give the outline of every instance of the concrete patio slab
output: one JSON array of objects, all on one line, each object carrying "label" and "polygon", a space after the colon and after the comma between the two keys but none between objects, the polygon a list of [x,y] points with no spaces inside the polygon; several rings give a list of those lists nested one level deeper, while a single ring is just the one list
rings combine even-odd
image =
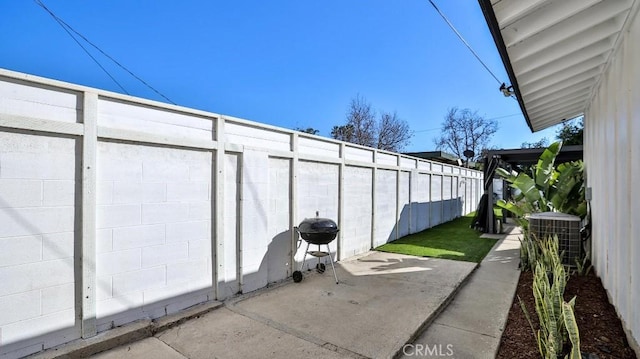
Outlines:
[{"label": "concrete patio slab", "polygon": [[152,337],[127,345],[121,346],[109,351],[95,355],[93,358],[98,359],[119,359],[128,357],[133,358],[140,358],[144,357],[158,359],[185,359],[185,357],[163,342],[156,338]]},{"label": "concrete patio slab", "polygon": [[320,357],[332,359],[345,358],[342,354],[307,341],[223,308],[164,332],[159,335],[158,339],[164,342],[174,350],[191,359],[228,358],[311,358]]},{"label": "concrete patio slab", "polygon": [[329,270],[322,275],[305,273],[307,277],[300,283],[284,286],[247,298],[241,298],[227,304],[230,309],[249,317],[319,344],[330,343],[338,349],[368,357],[382,358],[393,357],[424,325],[429,323],[447,303],[449,299],[464,280],[476,267],[475,263],[426,258],[378,252],[374,252],[367,256],[342,262],[337,268],[340,284],[336,285]]},{"label": "concrete patio slab", "polygon": [[476,263],[417,257],[379,252],[371,252],[367,255],[340,262],[336,267],[340,283],[336,285],[330,267],[323,275],[312,271],[304,271],[304,280],[299,283],[289,282],[225,301],[225,307],[180,324],[156,335],[157,339],[126,345],[103,354],[102,359],[116,357],[125,353],[130,359],[148,357],[148,353],[138,354],[146,347],[157,358],[175,359],[176,353],[188,358],[235,358],[252,357],[271,358],[294,357],[359,358],[392,358],[402,354],[402,347],[413,340],[426,326],[430,324],[452,299],[460,286],[477,267]]}]

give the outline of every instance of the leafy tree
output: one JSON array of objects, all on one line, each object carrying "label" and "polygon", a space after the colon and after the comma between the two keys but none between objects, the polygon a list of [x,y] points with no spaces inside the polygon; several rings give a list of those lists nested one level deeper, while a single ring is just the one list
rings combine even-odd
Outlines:
[{"label": "leafy tree", "polygon": [[581,119],[575,120],[567,121],[563,123],[560,128],[556,134],[556,139],[563,141],[563,145],[567,146],[570,145],[583,145],[583,140],[584,118],[579,118]]},{"label": "leafy tree", "polygon": [[297,127],[293,129],[296,131],[297,131],[314,135],[318,135],[320,131],[311,127],[309,127],[305,129],[298,127]]},{"label": "leafy tree", "polygon": [[406,121],[399,118],[396,113],[382,112],[379,117],[377,115],[371,104],[361,97],[357,96],[351,100],[346,116],[346,124],[334,126],[331,132],[331,137],[338,140],[349,142],[365,146],[396,152],[400,151],[408,144],[412,134]]},{"label": "leafy tree", "polygon": [[340,126],[335,126],[332,128],[331,135],[332,138],[342,141],[355,143],[354,142],[354,126],[350,124],[346,124],[348,125]]},{"label": "leafy tree", "polygon": [[439,138],[434,139],[437,149],[449,152],[460,158],[465,158],[464,153],[465,150],[471,150],[475,154],[472,160],[476,160],[481,158],[483,150],[488,148],[491,138],[498,128],[498,123],[494,120],[490,119],[486,119],[478,115],[476,110],[473,112],[469,109],[460,109],[454,107],[449,109],[442,124],[442,132]]},{"label": "leafy tree", "polygon": [[543,138],[536,142],[524,142],[521,144],[521,148],[524,149],[545,148],[549,145],[549,141],[548,138],[544,137]]}]

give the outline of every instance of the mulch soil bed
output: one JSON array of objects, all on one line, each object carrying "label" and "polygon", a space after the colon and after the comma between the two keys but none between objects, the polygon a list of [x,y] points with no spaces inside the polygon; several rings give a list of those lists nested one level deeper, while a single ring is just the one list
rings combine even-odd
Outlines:
[{"label": "mulch soil bed", "polygon": [[[619,319],[613,306],[609,303],[607,295],[598,277],[592,273],[586,276],[573,276],[569,279],[565,292],[565,301],[576,295],[575,313],[580,335],[582,353],[595,353],[598,358],[636,358],[634,351],[630,348],[627,341]],[[536,340],[529,324],[522,311],[517,297],[515,297],[509,313],[508,318],[497,357],[503,359],[524,358],[540,358]],[[532,290],[533,272],[521,272],[516,294],[525,302],[535,329],[537,330],[538,322]]]}]

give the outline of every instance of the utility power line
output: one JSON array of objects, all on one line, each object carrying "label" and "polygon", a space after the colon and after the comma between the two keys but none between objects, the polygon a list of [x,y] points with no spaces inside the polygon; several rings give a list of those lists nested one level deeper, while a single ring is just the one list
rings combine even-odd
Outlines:
[{"label": "utility power line", "polygon": [[462,42],[475,57],[482,65],[493,77],[501,85],[503,82],[499,80],[497,76],[493,73],[485,63],[473,49],[470,45],[462,36],[448,19],[440,10],[432,0],[428,0],[433,7]]},{"label": "utility power line", "polygon": [[[515,116],[519,116],[522,114],[520,113],[517,113],[513,114],[505,115],[484,119],[487,120],[494,120],[506,118]],[[434,131],[441,130],[442,128],[443,127],[439,127],[437,128],[425,129],[423,130],[413,131],[413,133],[418,133]]]},{"label": "utility power line", "polygon": [[71,32],[75,34],[102,54],[141,83],[172,104],[176,105],[176,103],[171,100],[166,96],[146,82],[108,54],[84,36],[55,14],[40,0],[34,0],[34,2],[46,11],[84,51],[126,94],[130,94],[100,63],[80,42]]}]

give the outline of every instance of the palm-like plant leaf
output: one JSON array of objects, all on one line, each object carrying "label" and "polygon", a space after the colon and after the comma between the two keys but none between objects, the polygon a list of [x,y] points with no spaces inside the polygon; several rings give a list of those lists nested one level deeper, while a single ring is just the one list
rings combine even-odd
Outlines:
[{"label": "palm-like plant leaf", "polygon": [[552,183],[552,177],[554,173],[554,169],[555,159],[560,150],[562,142],[555,142],[545,149],[539,159],[536,168],[535,184],[542,188],[546,190]]}]

